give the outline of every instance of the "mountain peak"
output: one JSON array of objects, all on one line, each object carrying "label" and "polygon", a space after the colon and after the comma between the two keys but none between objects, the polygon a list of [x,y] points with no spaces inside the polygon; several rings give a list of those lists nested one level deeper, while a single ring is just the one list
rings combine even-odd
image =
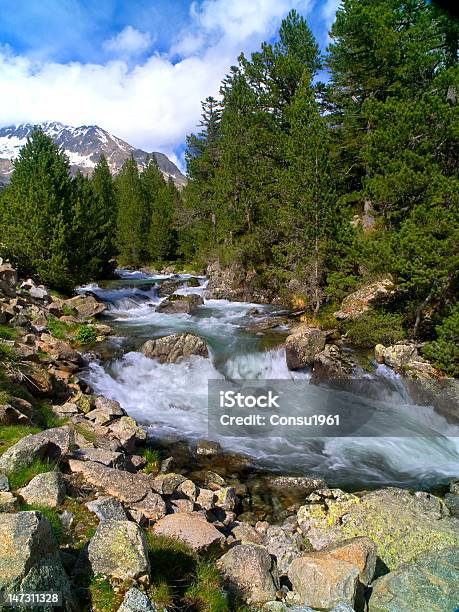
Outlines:
[{"label": "mountain peak", "polygon": [[0,183],[7,183],[13,170],[12,161],[18,157],[20,150],[25,143],[35,127],[40,127],[57,145],[68,157],[72,172],[79,170],[85,174],[91,174],[101,155],[105,154],[112,174],[118,173],[124,161],[132,155],[135,159],[140,169],[145,167],[149,155],[153,154],[166,180],[171,178],[178,188],[183,188],[187,180],[174,163],[165,155],[158,152],[148,153],[133,146],[96,125],[69,126],[52,120],[36,124],[28,123],[0,128]]}]

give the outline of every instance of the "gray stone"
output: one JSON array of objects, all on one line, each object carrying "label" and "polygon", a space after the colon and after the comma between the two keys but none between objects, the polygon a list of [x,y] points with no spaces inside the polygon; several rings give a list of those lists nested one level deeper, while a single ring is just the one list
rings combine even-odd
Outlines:
[{"label": "gray stone", "polygon": [[95,514],[101,521],[108,520],[127,520],[127,516],[121,503],[115,498],[108,496],[100,497],[95,500],[85,504],[88,509]]},{"label": "gray stone", "polygon": [[335,317],[340,320],[355,320],[364,314],[376,304],[384,302],[391,298],[396,291],[392,276],[388,275],[380,280],[364,286],[358,290],[344,298],[341,305],[340,310],[334,313]]},{"label": "gray stone", "polygon": [[222,450],[220,444],[217,442],[206,440],[198,440],[196,448],[196,454],[203,456],[214,456],[219,454]]},{"label": "gray stone", "polygon": [[84,461],[90,461],[100,463],[108,467],[121,468],[125,466],[125,454],[100,448],[84,448],[82,449],[76,449],[72,454],[75,458]]},{"label": "gray stone", "polygon": [[123,602],[116,612],[159,612],[155,604],[143,593],[136,588],[133,587],[126,592]]},{"label": "gray stone", "polygon": [[444,498],[446,506],[447,506],[452,516],[459,518],[459,495],[455,494],[447,493]]},{"label": "gray stone", "polygon": [[354,605],[359,574],[358,567],[346,561],[319,553],[309,553],[303,556],[293,560],[288,571],[288,576],[294,591],[305,604],[315,608],[328,610],[343,601],[350,605]]},{"label": "gray stone", "polygon": [[170,495],[183,483],[187,480],[185,477],[180,474],[174,473],[172,472],[167,474],[161,474],[151,479],[151,485],[153,490],[160,494],[165,495]]},{"label": "gray stone", "polygon": [[64,479],[59,471],[51,471],[45,473],[39,474],[33,478],[24,488],[19,489],[17,493],[22,497],[27,504],[34,505],[40,505],[52,508],[58,507],[62,502],[64,498],[66,490]]},{"label": "gray stone", "polygon": [[75,309],[80,317],[84,319],[95,317],[102,313],[107,309],[106,305],[99,302],[92,296],[88,295],[79,295],[75,297],[65,301],[65,305]]},{"label": "gray stone", "polygon": [[215,550],[220,550],[225,539],[223,535],[200,514],[196,512],[179,512],[181,513],[170,514],[164,517],[155,523],[152,528],[152,532],[158,535],[162,535],[182,541],[197,552],[207,552]]},{"label": "gray stone", "polygon": [[279,586],[279,582],[275,560],[264,547],[254,544],[241,544],[233,547],[217,561],[217,567],[222,574],[226,588],[234,595],[240,597],[248,604],[262,604],[274,599]]},{"label": "gray stone", "polygon": [[122,580],[131,579],[149,583],[150,569],[146,540],[143,532],[138,525],[130,521],[113,520],[109,519],[99,523],[96,531],[88,546],[88,558],[93,573],[111,576]]},{"label": "gray stone", "polygon": [[187,295],[173,295],[165,299],[157,306],[156,311],[161,313],[172,314],[192,314],[200,306],[205,302],[199,294],[189,294]]},{"label": "gray stone", "polygon": [[102,412],[111,420],[116,417],[120,417],[127,415],[125,411],[117,401],[109,399],[103,396],[96,396],[94,403],[96,409]]},{"label": "gray stone", "polygon": [[7,491],[0,491],[0,512],[9,512],[14,511],[17,506],[17,500],[11,492]]},{"label": "gray stone", "polygon": [[222,509],[226,511],[232,512],[235,508],[238,502],[238,499],[234,487],[223,487],[215,492],[215,506]]},{"label": "gray stone", "polygon": [[[62,565],[50,523],[41,513],[33,511],[10,514],[0,514],[0,596],[15,592],[38,591],[62,591],[63,601],[64,610],[69,612],[79,610],[73,598],[69,581]],[[30,610],[29,606],[15,608],[23,611]],[[51,612],[52,607],[40,608]]]},{"label": "gray stone", "polygon": [[296,531],[290,532],[283,526],[275,525],[270,525],[267,529],[262,540],[262,544],[266,546],[268,552],[276,557],[279,575],[286,575],[292,561],[304,553],[304,540]]},{"label": "gray stone", "polygon": [[28,467],[37,459],[42,459],[46,458],[52,461],[59,459],[68,453],[73,440],[73,433],[66,427],[48,429],[39,433],[29,435],[23,438],[17,443],[5,451],[0,458],[0,471],[8,473],[24,467]]},{"label": "gray stone", "polygon": [[8,477],[4,474],[0,474],[0,491],[9,491],[9,484]]},{"label": "gray stone", "polygon": [[297,370],[312,365],[315,355],[324,349],[326,338],[325,331],[305,325],[301,325],[293,330],[292,334],[287,337],[285,346],[285,350],[287,366],[290,370]]},{"label": "gray stone", "polygon": [[137,446],[146,439],[146,432],[139,426],[138,426],[134,419],[128,416],[124,416],[112,422],[108,427],[111,435],[117,439],[124,450],[128,452],[134,452]]},{"label": "gray stone", "polygon": [[200,337],[190,333],[181,333],[166,336],[156,339],[149,340],[141,346],[140,351],[147,357],[158,360],[161,363],[174,363],[188,357],[195,355],[205,357],[209,356],[208,350],[206,344]]},{"label": "gray stone", "polygon": [[407,612],[416,611],[443,612],[456,610],[459,602],[459,547],[452,547],[434,552],[429,552],[423,555],[413,565],[404,565],[397,570],[389,573],[375,581],[369,603],[369,612]]}]

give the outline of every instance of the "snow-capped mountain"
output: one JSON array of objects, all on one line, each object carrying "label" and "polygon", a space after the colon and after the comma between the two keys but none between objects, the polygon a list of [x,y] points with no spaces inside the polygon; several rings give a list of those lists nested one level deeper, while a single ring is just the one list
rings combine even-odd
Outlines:
[{"label": "snow-capped mountain", "polygon": [[[148,153],[129,144],[95,125],[74,127],[56,122],[46,122],[38,125],[64,152],[68,156],[73,173],[78,169],[85,174],[91,174],[101,154],[104,153],[113,174],[119,172],[123,163],[129,156],[133,155],[140,168],[144,167],[147,159]],[[26,142],[35,126],[31,123],[0,128],[0,184],[8,182],[13,169],[12,161],[18,157],[20,149]],[[174,163],[165,155],[158,152],[153,152],[159,167],[166,179],[170,177],[180,189],[186,184],[187,180]]]}]

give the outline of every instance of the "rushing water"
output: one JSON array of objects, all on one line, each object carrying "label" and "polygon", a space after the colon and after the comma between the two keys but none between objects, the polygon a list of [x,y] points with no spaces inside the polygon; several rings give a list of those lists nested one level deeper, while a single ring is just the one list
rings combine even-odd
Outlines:
[{"label": "rushing water", "polygon": [[[109,305],[107,318],[117,334],[109,340],[113,346],[125,348],[124,353],[103,363],[91,362],[86,378],[96,392],[117,400],[138,421],[148,425],[155,436],[175,436],[191,440],[207,437],[207,380],[212,379],[309,379],[309,372],[291,372],[286,367],[284,350],[280,347],[286,335],[281,332],[254,333],[245,329],[262,318],[276,313],[276,307],[208,299],[193,315],[156,313],[155,307],[161,300],[157,294],[158,284],[171,276],[151,276],[138,272],[120,271],[118,280],[84,287],[80,291],[90,291]],[[385,366],[378,366],[371,377],[380,382],[382,400],[390,403],[390,411],[385,414],[385,418],[397,419],[409,433],[409,437],[307,438],[301,432],[294,439],[266,438],[222,438],[218,440],[225,449],[248,454],[261,465],[284,472],[322,475],[329,484],[353,487],[367,487],[391,484],[404,486],[433,487],[459,474],[459,428],[447,423],[429,407],[420,407],[412,403],[400,378]],[[202,337],[210,347],[210,358],[192,357],[175,364],[161,364],[135,351],[144,340],[184,331],[190,331]],[[203,293],[206,281],[202,276],[200,288],[181,286],[177,293]],[[190,276],[180,275],[184,283]]]}]

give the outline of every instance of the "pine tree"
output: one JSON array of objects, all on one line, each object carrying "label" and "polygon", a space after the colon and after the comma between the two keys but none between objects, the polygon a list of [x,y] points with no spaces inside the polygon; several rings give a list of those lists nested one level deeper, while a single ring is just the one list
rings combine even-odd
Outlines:
[{"label": "pine tree", "polygon": [[117,198],[117,244],[119,261],[123,264],[140,265],[148,259],[149,212],[141,182],[137,165],[133,157],[125,161],[120,172],[116,178],[115,182]]},{"label": "pine tree", "polygon": [[98,162],[95,167],[92,177],[92,187],[94,198],[92,209],[92,216],[98,229],[98,233],[96,239],[99,245],[99,257],[107,273],[110,271],[111,267],[109,263],[116,253],[116,221],[117,217],[115,188],[106,157],[102,154]]},{"label": "pine tree", "polygon": [[35,129],[14,163],[14,171],[3,202],[2,221],[2,254],[10,258],[18,267],[22,274],[38,275],[41,281],[60,288],[69,288],[72,284],[72,272],[69,267],[70,231],[72,208],[72,183],[70,178],[68,160],[41,130]]}]

